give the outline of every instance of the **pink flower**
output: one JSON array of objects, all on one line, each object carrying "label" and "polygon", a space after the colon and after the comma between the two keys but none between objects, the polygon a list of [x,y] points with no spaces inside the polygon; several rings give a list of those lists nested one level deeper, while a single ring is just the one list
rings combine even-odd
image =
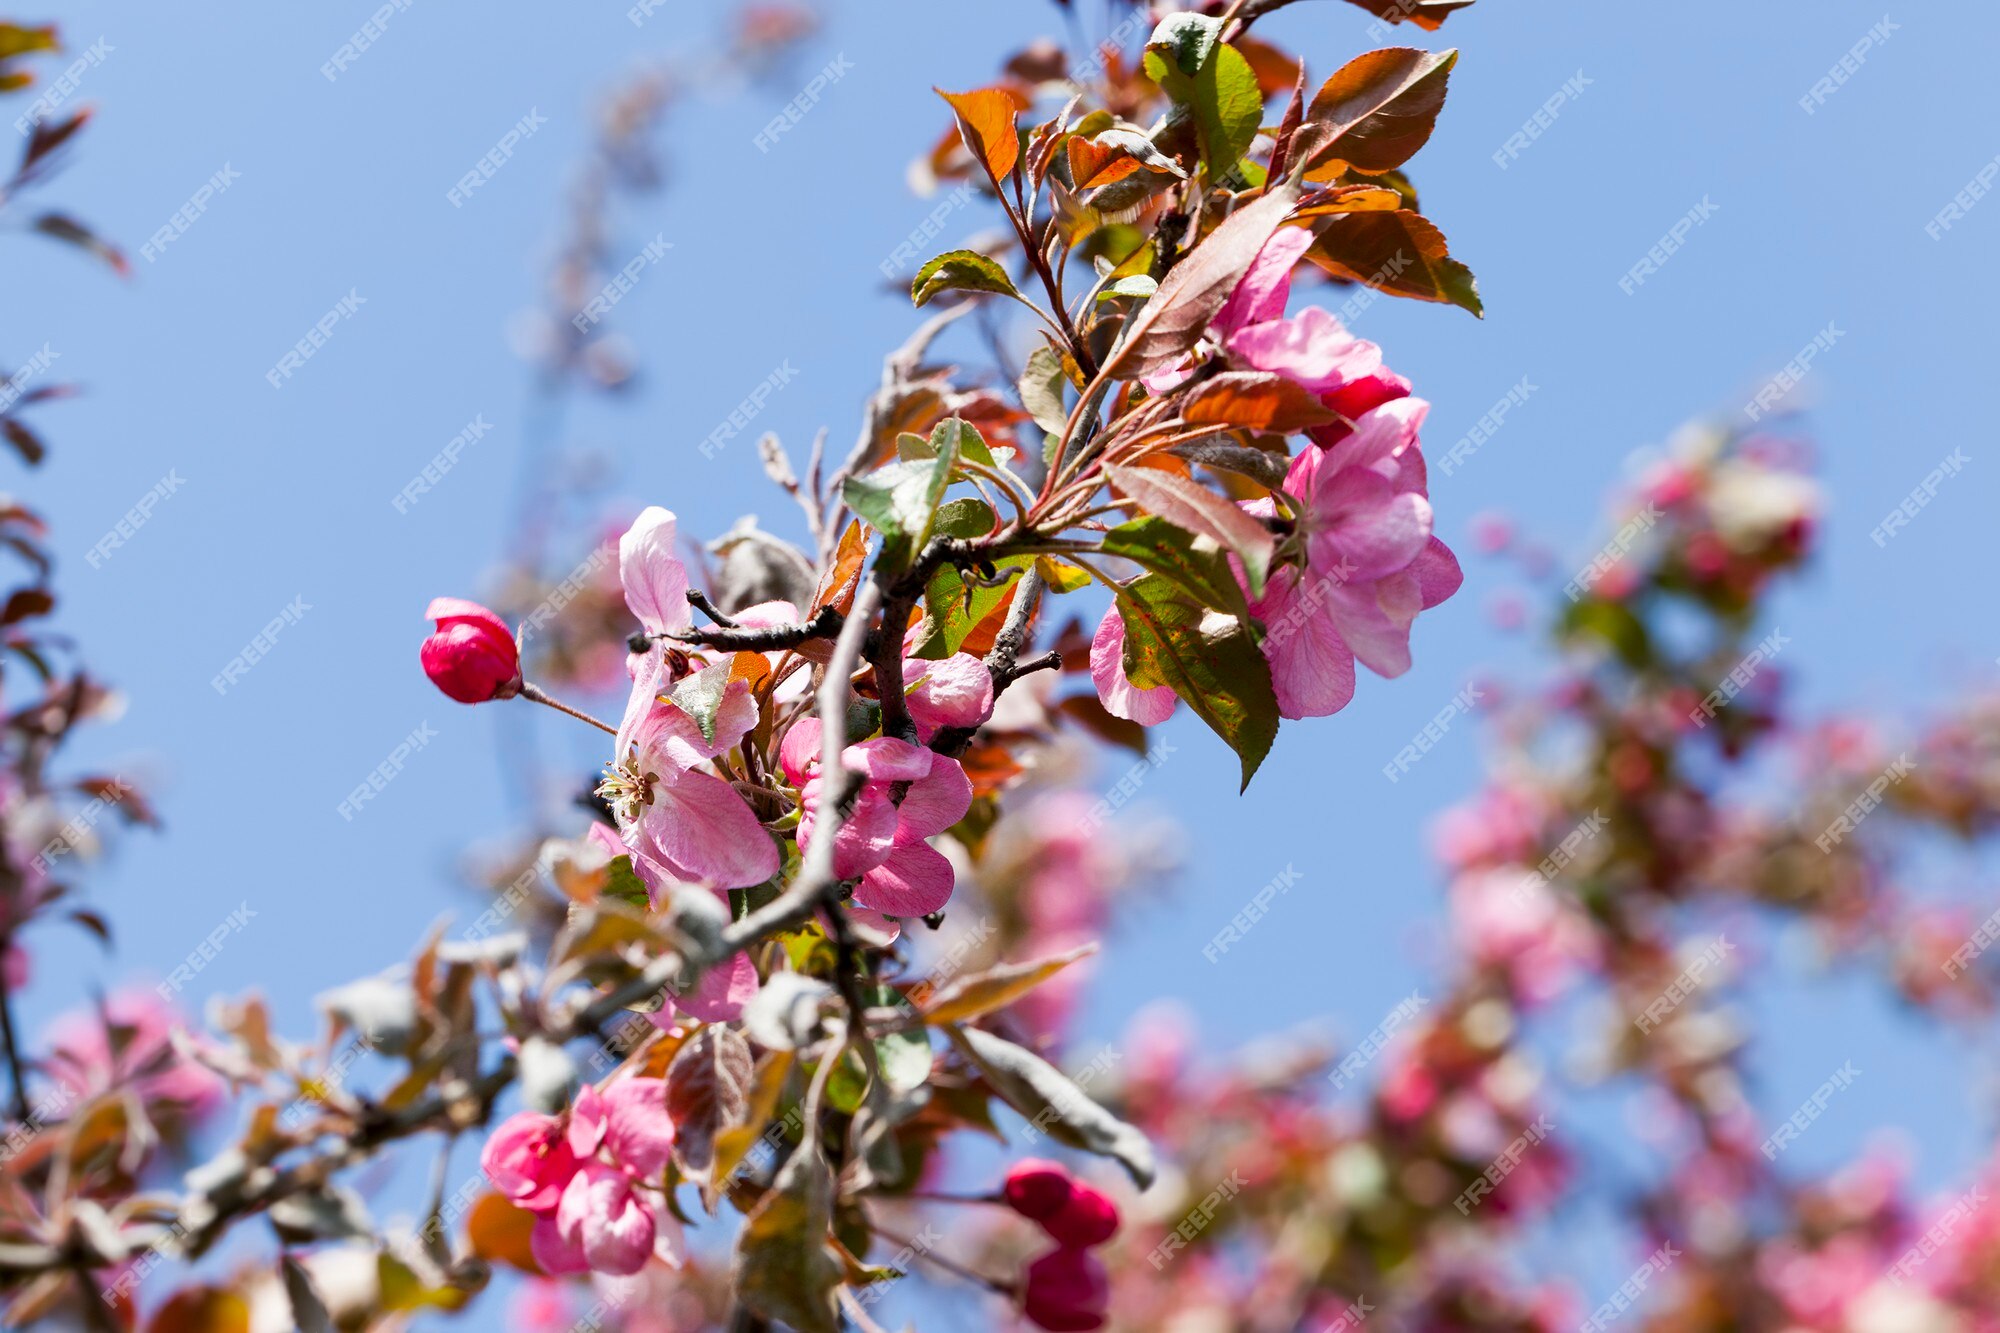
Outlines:
[{"label": "pink flower", "polygon": [[[757,724],[757,710],[744,683],[730,685],[706,737],[694,717],[662,695],[671,683],[665,645],[657,643],[630,659],[634,685],[617,738],[615,755],[598,792],[610,803],[636,871],[656,894],[677,882],[701,883],[720,889],[755,886],[776,875],[781,860],[776,846],[744,799],[729,783],[699,767],[735,745]],[[628,607],[651,635],[684,631],[691,623],[685,566],[673,553],[676,525],[673,513],[656,506],[647,508],[619,540],[620,576]]]},{"label": "pink flower", "polygon": [[490,1137],[482,1153],[482,1167],[498,1191],[537,1216],[530,1242],[538,1265],[552,1275],[589,1271],[624,1276],[638,1272],[652,1256],[678,1267],[684,1255],[682,1234],[659,1193],[675,1140],[675,1128],[666,1108],[664,1080],[633,1077],[613,1084],[605,1092],[586,1085],[565,1119],[526,1111],[509,1118]]},{"label": "pink flower", "polygon": [[1024,1288],[1024,1311],[1030,1320],[1052,1333],[1088,1333],[1105,1325],[1110,1293],[1108,1275],[1101,1262],[1085,1249],[1063,1246],[1044,1254],[1027,1267]]},{"label": "pink flower", "polygon": [[1290,586],[1275,578],[1253,611],[1269,625],[1300,617],[1292,599],[1298,588],[1313,604],[1324,602],[1327,624],[1304,616],[1304,631],[1266,637],[1266,653],[1297,707],[1333,711],[1351,695],[1352,656],[1385,678],[1400,675],[1410,667],[1409,632],[1417,613],[1449,598],[1464,581],[1454,555],[1431,534],[1432,515],[1417,434],[1429,404],[1412,398],[1396,400],[1363,415],[1351,437],[1332,450],[1305,450],[1293,461],[1284,489],[1304,502],[1299,521],[1307,555],[1304,574]]},{"label": "pink flower", "polygon": [[470,704],[513,697],[522,685],[518,648],[504,621],[486,607],[466,600],[442,597],[431,600],[425,616],[437,623],[437,628],[421,645],[420,660],[425,673],[442,692],[458,702]]},{"label": "pink flower", "polygon": [[[848,771],[862,775],[865,781],[834,841],[834,872],[844,879],[861,878],[852,898],[860,906],[900,917],[919,917],[940,910],[949,900],[955,880],[950,862],[926,841],[965,818],[973,796],[970,782],[958,761],[894,738],[880,737],[845,748],[841,762]],[[818,770],[819,722],[807,718],[794,725],[781,746],[781,761],[791,782],[800,786],[803,811],[797,834],[802,847],[810,844],[824,782]]]},{"label": "pink flower", "polygon": [[481,1168],[498,1192],[526,1211],[541,1213],[552,1210],[580,1164],[565,1140],[565,1130],[559,1117],[522,1111],[508,1118],[493,1132],[482,1149]]},{"label": "pink flower", "polygon": [[1090,653],[1091,674],[1101,703],[1112,715],[1149,726],[1164,722],[1174,711],[1178,700],[1172,689],[1166,686],[1139,688],[1132,685],[1124,670],[1125,627],[1118,606],[1114,603],[1107,611],[1094,633]]},{"label": "pink flower", "polygon": [[1382,366],[1380,346],[1349,334],[1333,314],[1318,307],[1308,307],[1295,316],[1252,325],[1231,333],[1225,347],[1231,358],[1252,369],[1282,375],[1318,395],[1329,395],[1359,382],[1373,383]]},{"label": "pink flower", "polygon": [[635,660],[639,674],[617,737],[615,757],[597,791],[610,803],[636,871],[656,894],[677,883],[699,883],[718,888],[748,887],[768,881],[781,866],[777,847],[741,794],[720,778],[697,767],[737,744],[757,723],[757,709],[744,682],[731,683],[713,719],[712,737],[705,737],[696,719],[658,693],[666,685],[665,657],[658,648]]},{"label": "pink flower", "polygon": [[948,727],[971,728],[981,725],[992,715],[995,699],[991,675],[982,660],[967,653],[957,653],[940,660],[906,659],[903,664],[906,705],[922,739],[927,742],[936,731]]},{"label": "pink flower", "polygon": [[223,1079],[207,1067],[184,1058],[173,1043],[173,1031],[184,1026],[173,1007],[150,992],[126,989],[107,996],[98,1007],[70,1012],[54,1020],[49,1031],[50,1052],[45,1065],[50,1076],[74,1098],[89,1098],[118,1089],[129,1089],[155,1108],[186,1116],[202,1114],[218,1105],[225,1093]]}]

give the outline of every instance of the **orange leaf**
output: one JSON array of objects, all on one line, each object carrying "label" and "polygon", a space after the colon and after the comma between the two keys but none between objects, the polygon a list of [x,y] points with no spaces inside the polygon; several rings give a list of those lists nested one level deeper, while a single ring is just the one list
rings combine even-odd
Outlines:
[{"label": "orange leaf", "polygon": [[1135,173],[1141,167],[1137,159],[1117,148],[1101,145],[1081,136],[1072,136],[1067,143],[1068,158],[1073,182],[1077,189],[1088,189],[1114,182]]},{"label": "orange leaf", "polygon": [[1181,404],[1180,415],[1190,423],[1215,424],[1283,434],[1299,433],[1312,426],[1330,424],[1338,415],[1321,404],[1315,395],[1292,380],[1279,375],[1253,372],[1230,372],[1214,376],[1198,385]]},{"label": "orange leaf", "polygon": [[1404,207],[1402,195],[1396,189],[1372,184],[1346,184],[1315,192],[1302,200],[1294,216],[1302,218],[1359,212],[1393,211]]},{"label": "orange leaf", "polygon": [[950,93],[934,88],[952,107],[956,115],[961,136],[970,152],[983,163],[996,185],[1012,173],[1019,159],[1019,140],[1015,121],[1019,105],[1014,94],[1007,89],[995,87],[963,93]]},{"label": "orange leaf", "polygon": [[149,1325],[149,1333],[249,1333],[251,1326],[250,1306],[243,1297],[230,1290],[207,1286],[185,1288],[173,1296],[160,1308]]},{"label": "orange leaf", "polygon": [[530,1239],[535,1217],[497,1193],[487,1193],[477,1199],[467,1214],[467,1236],[474,1253],[491,1262],[503,1262],[525,1273],[540,1276],[542,1272],[532,1254]]}]

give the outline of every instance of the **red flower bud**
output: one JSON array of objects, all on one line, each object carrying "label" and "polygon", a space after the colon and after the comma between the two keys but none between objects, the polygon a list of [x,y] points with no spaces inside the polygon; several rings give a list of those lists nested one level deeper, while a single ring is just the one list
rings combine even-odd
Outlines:
[{"label": "red flower bud", "polygon": [[1088,1333],[1105,1325],[1110,1292],[1109,1277],[1101,1262],[1086,1250],[1066,1246],[1055,1249],[1028,1265],[1023,1305],[1028,1319],[1051,1333]]},{"label": "red flower bud", "polygon": [[1015,1163],[1009,1170],[1002,1188],[1002,1194],[1008,1206],[1023,1217],[1040,1221],[1052,1216],[1068,1202],[1073,1188],[1072,1180],[1065,1168],[1057,1163],[1041,1159],[1028,1158]]},{"label": "red flower bud", "polygon": [[1056,1211],[1040,1220],[1045,1231],[1061,1245],[1080,1248],[1105,1243],[1118,1231],[1120,1219],[1116,1205],[1104,1194],[1083,1183],[1072,1183],[1070,1196]]},{"label": "red flower bud", "polygon": [[426,617],[437,622],[437,629],[423,643],[419,657],[426,675],[449,698],[469,704],[513,697],[523,685],[517,645],[505,622],[489,609],[464,599],[435,598],[426,610]]}]

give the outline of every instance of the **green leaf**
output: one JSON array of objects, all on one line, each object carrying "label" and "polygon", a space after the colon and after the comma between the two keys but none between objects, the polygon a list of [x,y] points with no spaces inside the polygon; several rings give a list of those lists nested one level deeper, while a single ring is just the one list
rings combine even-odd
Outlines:
[{"label": "green leaf", "polygon": [[884,542],[882,559],[892,572],[907,569],[930,537],[935,517],[958,460],[958,433],[934,432],[931,445],[948,449],[932,458],[894,462],[863,476],[846,479],[841,494],[849,507],[883,535]]},{"label": "green leaf", "polygon": [[1211,179],[1221,179],[1236,167],[1258,132],[1263,112],[1263,95],[1254,71],[1245,56],[1225,43],[1217,46],[1212,59],[1192,78],[1188,102],[1194,114],[1203,154]]},{"label": "green leaf", "polygon": [[932,1048],[926,1030],[916,1029],[893,1033],[875,1040],[875,1046],[884,1082],[893,1093],[908,1094],[928,1082],[934,1061]]},{"label": "green leaf", "polygon": [[953,1025],[946,1029],[951,1038],[978,1068],[994,1091],[1039,1129],[1066,1144],[1119,1161],[1142,1190],[1150,1186],[1157,1172],[1153,1149],[1143,1133],[1110,1113],[1086,1094],[1079,1084],[1033,1053],[986,1031]]},{"label": "green leaf", "polygon": [[1066,377],[1060,355],[1045,345],[1036,348],[1029,355],[1017,387],[1022,405],[1040,429],[1053,440],[1059,440],[1067,425],[1068,415],[1063,392]]},{"label": "green leaf", "polygon": [[[967,636],[1007,598],[1013,580],[1002,580],[996,587],[977,583],[968,588],[959,572],[947,563],[933,574],[926,588],[925,615],[913,656],[927,660],[940,660],[957,652]],[[939,509],[933,534],[965,538],[983,537],[992,531],[997,518],[985,501],[970,497],[950,502]],[[1003,573],[1024,570],[1034,562],[1034,556],[1019,556],[996,562]]]},{"label": "green leaf", "polygon": [[618,900],[643,910],[650,905],[650,893],[643,881],[636,875],[630,855],[623,855],[612,858],[608,866],[608,881],[602,892],[603,896]]},{"label": "green leaf", "polygon": [[732,662],[725,660],[686,677],[675,686],[670,695],[671,700],[697,722],[705,741],[714,743],[717,714],[725,698],[731,680]]},{"label": "green leaf", "polygon": [[1121,278],[1103,288],[1097,298],[1100,302],[1119,297],[1137,297],[1144,298],[1152,296],[1158,289],[1158,282],[1148,275],[1138,274]]},{"label": "green leaf", "polygon": [[1228,547],[1242,560],[1251,596],[1261,596],[1275,548],[1274,538],[1264,525],[1230,500],[1176,473],[1150,468],[1107,466],[1104,473],[1117,487],[1152,513]]},{"label": "green leaf", "polygon": [[974,462],[989,467],[997,466],[996,460],[977,428],[961,418],[953,417],[940,422],[934,427],[928,443],[933,455]]},{"label": "green leaf", "polygon": [[1148,515],[1128,521],[1103,535],[1102,553],[1126,558],[1169,580],[1202,605],[1248,621],[1249,612],[1245,596],[1220,548],[1200,541],[1186,529],[1160,517]]},{"label": "green leaf", "polygon": [[1148,40],[1144,62],[1147,75],[1158,83],[1173,75],[1193,76],[1203,68],[1219,44],[1222,20],[1218,17],[1187,12],[1172,13],[1158,24]]},{"label": "green leaf", "polygon": [[972,250],[962,249],[947,252],[930,260],[921,267],[912,282],[911,292],[914,305],[921,308],[940,292],[952,290],[997,293],[1024,300],[1001,265],[988,256]]},{"label": "green leaf", "polygon": [[1197,603],[1165,577],[1149,574],[1115,590],[1126,633],[1125,667],[1136,685],[1168,685],[1239,755],[1244,789],[1274,742],[1279,719],[1269,666],[1246,623]]},{"label": "green leaf", "polygon": [[834,1180],[814,1137],[810,1135],[787,1159],[776,1180],[744,1224],[736,1245],[735,1286],[744,1304],[761,1316],[790,1326],[804,1333],[841,1333],[836,1294],[845,1272],[825,1242],[832,1223]]}]

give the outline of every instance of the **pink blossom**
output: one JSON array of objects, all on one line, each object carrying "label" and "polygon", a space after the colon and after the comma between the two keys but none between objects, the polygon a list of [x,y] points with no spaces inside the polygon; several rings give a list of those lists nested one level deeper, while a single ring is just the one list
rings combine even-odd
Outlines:
[{"label": "pink blossom", "polygon": [[537,1216],[530,1240],[537,1263],[551,1275],[589,1271],[623,1276],[638,1272],[654,1255],[677,1267],[684,1257],[684,1239],[660,1192],[675,1140],[675,1127],[666,1109],[664,1080],[631,1077],[602,1090],[586,1085],[565,1119],[522,1111],[499,1126],[482,1151],[482,1167],[498,1191]]},{"label": "pink blossom", "polygon": [[636,871],[657,895],[677,882],[732,888],[761,884],[777,873],[780,863],[778,848],[741,795],[724,780],[697,767],[737,744],[757,723],[757,709],[744,682],[731,682],[713,720],[712,736],[705,737],[696,719],[658,693],[666,685],[664,656],[657,650],[635,660],[640,671],[617,737],[615,758],[598,790],[610,804]]},{"label": "pink blossom", "polygon": [[125,989],[108,995],[98,1007],[72,1011],[54,1020],[48,1034],[51,1050],[46,1062],[47,1073],[74,1098],[89,1098],[118,1089],[130,1089],[147,1102],[161,1104],[183,1115],[198,1115],[215,1107],[224,1097],[223,1079],[205,1066],[184,1058],[173,1044],[172,1033],[184,1026],[174,1007],[150,992]]},{"label": "pink blossom", "polygon": [[1147,726],[1163,723],[1174,711],[1178,699],[1172,689],[1165,686],[1141,688],[1132,685],[1124,670],[1125,628],[1118,606],[1114,603],[1106,612],[1093,637],[1090,653],[1091,674],[1101,703],[1113,715]]},{"label": "pink blossom", "polygon": [[995,699],[991,675],[982,660],[967,653],[957,653],[940,660],[906,659],[903,664],[906,705],[922,739],[928,741],[936,731],[947,727],[972,728],[981,725],[992,715]]},{"label": "pink blossom", "polygon": [[553,1209],[580,1164],[565,1140],[564,1126],[558,1117],[522,1111],[506,1119],[489,1137],[481,1153],[481,1168],[498,1192],[528,1212],[546,1212]]},{"label": "pink blossom", "polygon": [[420,662],[428,678],[451,699],[469,704],[513,697],[521,688],[522,680],[517,643],[503,620],[484,606],[460,598],[434,598],[424,614],[438,626],[420,647]]},{"label": "pink blossom", "polygon": [[[971,784],[958,761],[894,738],[880,737],[845,748],[842,764],[848,771],[862,775],[865,781],[834,841],[834,872],[844,879],[861,878],[852,898],[860,906],[900,917],[918,917],[940,910],[949,899],[956,880],[950,862],[926,841],[957,823],[970,810]],[[810,845],[824,778],[818,771],[819,722],[809,719],[794,725],[781,745],[781,761],[791,782],[800,786],[803,809],[798,834],[801,845]]]}]

